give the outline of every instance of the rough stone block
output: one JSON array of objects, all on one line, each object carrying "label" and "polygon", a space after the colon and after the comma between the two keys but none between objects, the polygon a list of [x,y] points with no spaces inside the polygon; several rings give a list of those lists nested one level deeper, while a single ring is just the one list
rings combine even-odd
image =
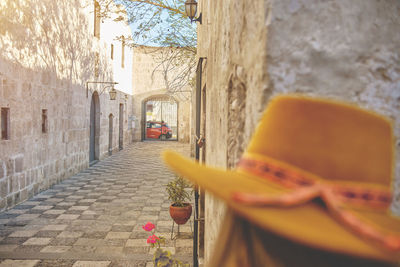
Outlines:
[{"label": "rough stone block", "polygon": [[41,83],[46,84],[44,85],[48,85],[49,84],[51,79],[50,77],[50,73],[48,72],[43,72],[42,75],[41,79]]},{"label": "rough stone block", "polygon": [[25,243],[24,241],[23,245],[48,245],[50,243],[51,239],[52,238],[32,238],[28,239]]},{"label": "rough stone block", "polygon": [[29,193],[28,189],[25,189],[21,191],[20,196],[20,200],[23,201],[28,199],[29,197]]},{"label": "rough stone block", "polygon": [[37,183],[33,185],[33,193],[36,194],[39,192],[39,184]]},{"label": "rough stone block", "polygon": [[106,267],[110,265],[111,261],[78,261],[74,263],[73,267],[78,267],[91,266]]},{"label": "rough stone block", "polygon": [[6,162],[6,175],[8,176],[12,176],[14,173],[14,160],[10,159],[9,158]]},{"label": "rough stone block", "polygon": [[0,210],[4,210],[7,206],[7,201],[4,197],[4,199],[1,199],[0,202]]},{"label": "rough stone block", "polygon": [[32,183],[37,183],[38,179],[38,169],[36,168],[37,169],[33,169],[32,172],[32,178],[31,176],[32,180]]},{"label": "rough stone block", "polygon": [[10,176],[9,178],[8,176],[9,192],[10,193],[12,193],[18,191],[19,189],[18,181],[15,176]]},{"label": "rough stone block", "polygon": [[[36,266],[39,262],[39,260],[19,260],[7,259],[2,262],[3,267],[4,266],[16,266],[31,267]],[[14,247],[12,250],[15,249]]]},{"label": "rough stone block", "polygon": [[47,166],[44,166],[43,171],[44,177],[49,177],[50,173],[50,170],[49,165],[45,165]]},{"label": "rough stone block", "polygon": [[27,82],[24,82],[22,86],[23,87],[23,91],[26,96],[31,97],[31,95],[32,91],[31,93],[32,88],[31,84]]},{"label": "rough stone block", "polygon": [[36,182],[41,182],[44,178],[44,174],[43,167],[41,166],[37,169],[37,173]]},{"label": "rough stone block", "polygon": [[7,206],[9,207],[14,206],[14,195],[9,195],[7,198]]},{"label": "rough stone block", "polygon": [[32,184],[32,170],[28,170],[25,174],[26,187],[27,186],[28,186]]},{"label": "rough stone block", "polygon": [[32,187],[28,189],[28,199],[33,197],[35,193],[34,192],[34,188]]},{"label": "rough stone block", "polygon": [[0,179],[4,177],[5,177],[6,172],[5,168],[5,164],[1,161],[0,162]]},{"label": "rough stone block", "polygon": [[22,193],[19,192],[15,193],[14,198],[14,205],[15,205],[21,202],[21,194]]},{"label": "rough stone block", "polygon": [[24,189],[26,186],[26,178],[24,173],[19,175],[18,175],[19,187],[20,190]]},{"label": "rough stone block", "polygon": [[55,172],[58,173],[61,171],[61,160],[57,160],[55,164]]},{"label": "rough stone block", "polygon": [[5,198],[9,193],[8,183],[7,179],[5,179],[0,182],[0,196],[1,198]]},{"label": "rough stone block", "polygon": [[23,156],[19,156],[15,158],[15,172],[17,173],[22,172],[23,168],[23,162],[24,158]]},{"label": "rough stone block", "polygon": [[9,98],[13,98],[16,93],[16,85],[15,81],[6,79],[3,79],[4,99],[5,97],[5,99]]}]

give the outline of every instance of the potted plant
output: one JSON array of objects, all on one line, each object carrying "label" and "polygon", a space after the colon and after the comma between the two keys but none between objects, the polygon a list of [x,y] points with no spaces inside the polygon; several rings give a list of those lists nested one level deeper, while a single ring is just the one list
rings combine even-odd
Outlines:
[{"label": "potted plant", "polygon": [[190,193],[185,190],[189,186],[182,177],[177,176],[174,180],[170,181],[166,186],[166,190],[169,196],[169,198],[172,202],[169,209],[170,215],[175,222],[179,225],[184,224],[188,221],[191,215],[192,211],[192,205],[187,201],[191,201]]},{"label": "potted plant", "polygon": [[161,267],[171,267],[173,266],[178,267],[182,266],[185,267],[189,267],[189,264],[184,264],[180,261],[176,259],[172,256],[172,253],[168,250],[161,248],[161,245],[165,245],[165,239],[164,237],[155,235],[155,225],[150,222],[146,222],[148,223],[142,226],[142,227],[145,231],[150,232],[151,235],[147,238],[147,243],[151,245],[152,248],[156,248],[154,252],[153,260],[154,266]]}]

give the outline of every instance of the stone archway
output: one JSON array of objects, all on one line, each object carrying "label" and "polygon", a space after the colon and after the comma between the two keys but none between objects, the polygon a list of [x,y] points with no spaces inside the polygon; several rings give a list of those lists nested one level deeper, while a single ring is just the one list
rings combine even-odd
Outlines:
[{"label": "stone archway", "polygon": [[[168,95],[154,95],[147,98],[142,101],[142,121],[144,122],[142,126],[142,140],[178,140],[178,102],[172,97]],[[165,123],[171,130],[172,136],[168,138],[161,138],[165,135],[157,135],[153,136],[148,134],[148,127],[151,127],[155,125],[148,124],[150,122],[154,122]]]},{"label": "stone archway", "polygon": [[100,103],[99,96],[97,92],[94,92],[92,95],[90,111],[90,135],[89,156],[89,164],[93,163],[94,162],[99,159],[99,155],[100,155],[99,151],[100,129]]}]

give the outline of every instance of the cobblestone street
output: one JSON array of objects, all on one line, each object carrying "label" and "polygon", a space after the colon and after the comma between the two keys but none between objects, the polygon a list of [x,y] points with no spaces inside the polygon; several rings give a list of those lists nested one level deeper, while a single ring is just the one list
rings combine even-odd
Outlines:
[{"label": "cobblestone street", "polygon": [[189,156],[189,145],[175,142],[138,142],[131,145],[78,174],[71,177],[11,209],[0,214],[0,266],[75,266],[152,266],[152,251],[146,242],[148,235],[141,226],[151,220],[156,226],[156,233],[166,238],[166,247],[180,260],[192,264],[192,233],[191,226],[193,219],[180,228],[181,235],[176,240],[170,240],[172,221],[169,215],[168,208],[170,204],[164,185],[175,176],[161,163],[160,152],[165,148],[170,148]]}]

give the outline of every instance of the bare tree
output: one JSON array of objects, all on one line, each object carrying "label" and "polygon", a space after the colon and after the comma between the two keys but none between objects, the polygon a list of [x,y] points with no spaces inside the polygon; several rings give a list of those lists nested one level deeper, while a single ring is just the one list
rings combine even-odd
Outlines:
[{"label": "bare tree", "polygon": [[[194,84],[194,72],[196,63],[195,54],[196,56],[197,37],[195,24],[191,24],[185,13],[184,0],[119,0],[119,3],[124,5],[130,23],[133,27],[132,39],[128,39],[130,46],[144,45],[161,47],[158,49],[154,49],[154,57],[157,63],[157,67],[152,72],[162,71],[166,90],[171,95],[175,97],[187,99],[191,96],[189,88],[193,88]],[[111,10],[112,5],[110,3],[114,0],[98,0],[101,7],[101,17],[110,17],[111,13],[116,11]],[[117,20],[122,18],[122,16],[117,16]],[[172,49],[165,49],[167,47]]]},{"label": "bare tree", "polygon": [[167,49],[163,48],[156,49],[154,54],[154,58],[157,63],[156,67],[153,71],[152,75],[153,77],[156,71],[161,71],[165,87],[168,93],[176,98],[183,100],[189,100],[191,93],[193,87],[194,89],[195,78],[194,80],[195,61],[195,57],[193,56],[193,52],[188,49],[184,48],[177,48],[171,47]]}]

